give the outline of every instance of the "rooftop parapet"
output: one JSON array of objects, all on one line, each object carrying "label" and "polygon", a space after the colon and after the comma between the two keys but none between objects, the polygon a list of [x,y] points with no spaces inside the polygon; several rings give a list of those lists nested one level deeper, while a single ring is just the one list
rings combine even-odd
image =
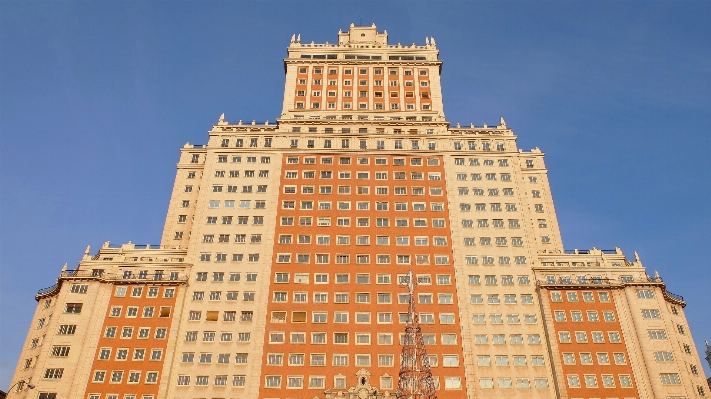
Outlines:
[{"label": "rooftop parapet", "polygon": [[187,248],[177,245],[139,244],[135,244],[130,242],[120,245],[112,245],[108,240],[102,246],[98,252],[92,256],[90,252],[90,248],[88,245],[80,264],[80,268],[83,263],[94,261],[129,262],[133,261],[175,263],[183,263],[187,255]]},{"label": "rooftop parapet", "polygon": [[[287,125],[286,128],[294,124],[305,125],[325,126],[345,124],[350,125],[354,123],[366,125],[391,126],[434,125],[447,127],[446,132],[453,135],[513,136],[513,131],[508,127],[502,116],[498,125],[484,124],[476,127],[473,123],[468,126],[463,126],[458,123],[454,126],[448,121],[439,116],[429,115],[411,115],[407,116],[397,115],[374,115],[345,113],[321,115],[323,114],[311,115],[305,113],[301,115],[296,114],[287,119],[277,118],[276,123],[264,122],[243,123],[242,119],[237,122],[228,122],[222,113],[217,124],[213,125],[212,133],[218,133],[233,132],[250,134],[259,132],[271,134],[288,133],[295,133],[291,131],[280,131],[280,125]],[[186,149],[207,148],[207,145],[199,145],[187,143],[182,147]],[[359,131],[355,130],[349,134],[358,135]]]},{"label": "rooftop parapet", "polygon": [[634,256],[634,261],[629,261],[620,248],[616,248],[613,250],[603,250],[594,247],[588,250],[572,249],[574,250],[565,250],[562,252],[550,252],[546,251],[538,253],[538,260],[543,267],[621,267],[643,267],[638,255],[635,251]]},{"label": "rooftop parapet", "polygon": [[492,125],[484,124],[481,126],[476,126],[472,123],[468,126],[462,126],[459,122],[454,126],[450,126],[448,130],[451,134],[458,135],[513,135],[513,131],[507,127],[506,123],[503,117],[501,117],[498,125]]},{"label": "rooftop parapet", "polygon": [[[434,37],[425,37],[425,45],[410,44],[410,45],[398,43],[394,45],[388,44],[388,36],[387,31],[379,33],[375,24],[368,26],[356,26],[352,23],[346,33],[339,29],[337,43],[316,43],[312,41],[308,43],[303,43],[300,34],[292,35],[288,49],[289,55],[287,60],[291,59],[341,60],[356,60],[361,61],[374,60],[379,62],[386,61],[431,61],[440,62],[437,57],[438,53]],[[369,52],[373,54],[365,54]]]},{"label": "rooftop parapet", "polygon": [[579,278],[574,278],[549,276],[545,279],[536,280],[536,286],[540,288],[553,289],[583,289],[600,288],[621,289],[630,286],[659,286],[662,290],[664,297],[668,302],[684,307],[686,306],[686,302],[682,296],[670,292],[666,290],[666,285],[656,272],[654,277],[646,276],[639,277],[621,276],[617,279],[601,277]]},{"label": "rooftop parapet", "polygon": [[60,291],[63,281],[95,281],[124,284],[134,284],[139,283],[144,284],[148,283],[156,285],[178,285],[187,283],[189,277],[184,274],[173,274],[165,275],[161,273],[146,274],[128,273],[105,273],[100,270],[84,270],[76,269],[74,270],[63,270],[54,285],[39,290],[35,297],[38,301],[42,298],[54,295]]},{"label": "rooftop parapet", "polygon": [[426,37],[425,41],[425,45],[417,45],[413,44],[409,46],[400,44],[392,45],[388,45],[388,34],[386,30],[381,33],[378,32],[375,23],[370,26],[356,26],[351,22],[348,31],[344,32],[339,29],[337,43],[333,44],[327,42],[322,44],[313,43],[302,43],[300,34],[293,34],[290,43],[290,47],[349,47],[372,48],[408,48],[431,49],[437,48],[434,38]]},{"label": "rooftop parapet", "polygon": [[[184,263],[188,250],[180,246],[125,243],[121,245],[113,245],[107,240],[95,255],[91,255],[91,247],[87,247],[77,269],[68,270],[65,263],[55,285],[39,290],[36,296],[37,301],[44,297],[55,295],[59,290],[63,282],[67,280],[92,280],[113,283],[137,283],[135,282],[158,284],[183,284],[187,282],[188,277],[180,272],[189,265]],[[137,266],[151,266],[151,269],[133,269]],[[167,267],[174,269],[169,272],[163,271]]]},{"label": "rooftop parapet", "polygon": [[[211,132],[217,133],[222,132],[234,132],[257,133],[259,132],[274,133],[279,127],[277,123],[270,123],[269,120],[262,122],[252,121],[244,124],[242,120],[240,120],[236,123],[231,123],[225,120],[225,116],[223,112],[220,116],[217,124],[213,125]],[[189,148],[187,143],[184,148]]]}]

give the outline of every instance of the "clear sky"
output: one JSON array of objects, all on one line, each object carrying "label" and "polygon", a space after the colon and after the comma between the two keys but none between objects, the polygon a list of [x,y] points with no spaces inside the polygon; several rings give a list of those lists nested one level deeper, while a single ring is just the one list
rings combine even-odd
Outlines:
[{"label": "clear sky", "polygon": [[703,352],[703,339],[711,339],[711,265],[709,259],[711,212],[711,136],[711,2],[396,2],[251,3],[220,1],[0,2],[0,388],[7,389],[36,305],[33,297],[38,289],[52,285],[65,262],[73,269],[90,243],[93,254],[103,242],[159,243],[180,148],[185,142],[204,143],[209,129],[223,111],[228,121],[275,120],[280,112],[284,82],[283,58],[292,33],[300,33],[303,42],[335,42],[338,29],[346,30],[351,22],[387,29],[391,43],[424,44],[425,36],[435,36],[444,65],[442,75],[445,114],[452,123],[496,124],[502,115],[518,136],[521,149],[541,148],[545,154],[565,248],[622,248],[630,258],[636,250],[650,273],[658,270],[672,292],[683,295],[689,304],[685,309],[698,350]]}]

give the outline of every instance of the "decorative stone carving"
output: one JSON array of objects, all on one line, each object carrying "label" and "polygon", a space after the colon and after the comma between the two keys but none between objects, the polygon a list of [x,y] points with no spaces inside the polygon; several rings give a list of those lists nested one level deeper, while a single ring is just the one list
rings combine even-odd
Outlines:
[{"label": "decorative stone carving", "polygon": [[[334,399],[338,398],[351,399],[384,399],[391,398],[390,392],[384,391],[380,391],[377,387],[371,386],[370,381],[371,373],[365,369],[360,369],[356,374],[357,380],[357,384],[346,391],[330,389],[324,391],[325,399]],[[322,399],[317,396],[312,399]]]}]

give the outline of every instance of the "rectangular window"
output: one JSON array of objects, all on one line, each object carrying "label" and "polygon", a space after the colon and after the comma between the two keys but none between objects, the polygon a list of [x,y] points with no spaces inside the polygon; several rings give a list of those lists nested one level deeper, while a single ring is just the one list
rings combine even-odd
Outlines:
[{"label": "rectangular window", "polygon": [[642,314],[643,318],[648,319],[657,319],[661,318],[661,315],[659,310],[655,309],[644,309],[646,310],[642,310]]},{"label": "rectangular window", "polygon": [[76,314],[81,313],[82,308],[83,304],[79,303],[67,303],[65,306],[65,313],[72,313]]},{"label": "rectangular window", "polygon": [[[48,368],[47,370],[46,368],[43,377],[45,379],[61,379],[63,374],[64,369],[62,368]],[[102,380],[103,382],[103,377]]]},{"label": "rectangular window", "polygon": [[675,373],[662,373],[661,372],[660,377],[662,384],[667,385],[677,385],[681,384],[681,380],[679,374]]}]

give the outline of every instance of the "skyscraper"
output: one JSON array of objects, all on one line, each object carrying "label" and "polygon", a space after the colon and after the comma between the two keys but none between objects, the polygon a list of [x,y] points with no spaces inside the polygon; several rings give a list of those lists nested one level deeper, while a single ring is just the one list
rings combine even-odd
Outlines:
[{"label": "skyscraper", "polygon": [[352,25],[334,44],[301,43],[300,36],[293,36],[284,62],[286,75],[282,113],[275,123],[229,122],[222,116],[209,132],[207,145],[183,145],[160,245],[105,244],[93,256],[88,247],[77,269],[63,269],[56,284],[37,293],[38,306],[13,380],[12,398],[160,399],[239,398],[296,399],[335,397],[339,392],[360,397],[386,397],[395,392],[410,293],[400,285],[411,270],[416,277],[418,317],[433,379],[440,399],[491,396],[538,398],[696,398],[708,395],[700,360],[683,313],[684,299],[669,292],[658,273],[650,277],[636,254],[630,261],[619,248],[564,251],[541,150],[518,150],[515,135],[502,118],[496,126],[452,126],[444,117],[440,80],[441,62],[434,37],[419,45],[389,45],[386,31]]}]

